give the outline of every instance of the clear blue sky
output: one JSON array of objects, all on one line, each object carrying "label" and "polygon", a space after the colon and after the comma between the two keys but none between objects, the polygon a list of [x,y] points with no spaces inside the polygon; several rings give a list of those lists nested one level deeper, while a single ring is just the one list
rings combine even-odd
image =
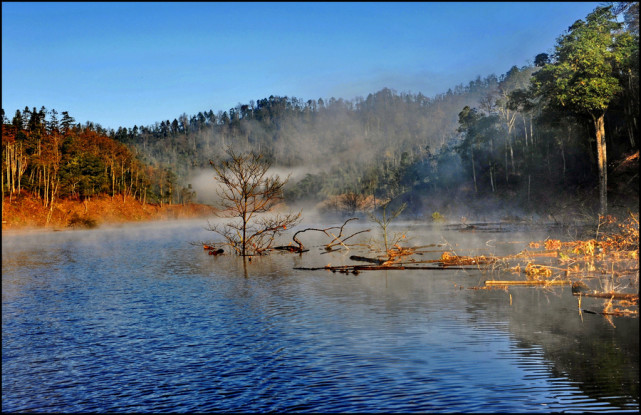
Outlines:
[{"label": "clear blue sky", "polygon": [[134,3],[122,2],[90,3],[64,3],[2,2],[2,107],[9,119],[26,106],[67,111],[79,122],[93,121],[107,128],[140,126],[212,109],[216,112],[274,95],[313,99],[364,97],[385,87],[401,92],[422,93],[430,98],[460,83],[466,84],[478,76],[506,73],[512,65],[522,66],[532,62],[537,53],[552,51],[556,40],[576,19],[584,19],[600,2],[558,2],[328,3]]}]

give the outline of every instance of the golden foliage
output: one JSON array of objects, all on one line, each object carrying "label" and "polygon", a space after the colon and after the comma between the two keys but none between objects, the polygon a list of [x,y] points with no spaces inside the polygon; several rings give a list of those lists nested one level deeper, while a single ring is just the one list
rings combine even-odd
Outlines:
[{"label": "golden foliage", "polygon": [[562,245],[560,240],[546,240],[544,245],[546,250],[560,250]]},{"label": "golden foliage", "polygon": [[51,219],[47,227],[46,220],[49,209],[43,206],[42,202],[35,196],[24,191],[10,202],[8,197],[5,198],[2,213],[2,231],[44,228],[63,228],[80,223],[94,223],[98,226],[104,224],[159,220],[184,219],[212,216],[213,210],[210,206],[197,204],[183,205],[163,205],[143,203],[130,197],[123,202],[122,196],[117,195],[113,197],[105,195],[95,196],[85,201],[62,199],[57,199],[53,204]]},{"label": "golden foliage", "polygon": [[552,272],[550,268],[546,266],[542,265],[537,265],[530,263],[528,263],[525,269],[525,273],[527,278],[531,280],[547,279],[552,276]]}]

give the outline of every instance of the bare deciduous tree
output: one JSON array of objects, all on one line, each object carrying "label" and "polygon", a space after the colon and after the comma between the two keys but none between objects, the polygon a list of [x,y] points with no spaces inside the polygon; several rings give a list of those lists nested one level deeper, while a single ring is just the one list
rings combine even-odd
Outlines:
[{"label": "bare deciduous tree", "polygon": [[270,248],[275,237],[286,229],[298,223],[302,212],[282,214],[268,217],[260,215],[268,212],[282,200],[282,190],[288,178],[282,180],[276,175],[268,177],[267,173],[272,164],[265,161],[262,156],[253,153],[243,154],[236,154],[229,148],[226,153],[229,158],[219,164],[209,161],[216,173],[216,179],[221,185],[217,192],[220,198],[221,211],[225,216],[240,218],[236,221],[228,223],[222,226],[209,224],[208,230],[218,233],[225,238],[226,244],[236,251],[240,255],[245,256],[253,254],[259,254]]},{"label": "bare deciduous tree", "polygon": [[383,239],[383,245],[385,250],[385,254],[390,255],[391,247],[398,243],[405,235],[392,235],[391,241],[389,240],[388,227],[392,220],[399,216],[406,207],[407,203],[403,203],[395,210],[388,216],[387,211],[387,207],[389,206],[389,202],[382,207],[382,217],[378,217],[372,213],[368,213],[370,220],[378,224],[382,233]]}]

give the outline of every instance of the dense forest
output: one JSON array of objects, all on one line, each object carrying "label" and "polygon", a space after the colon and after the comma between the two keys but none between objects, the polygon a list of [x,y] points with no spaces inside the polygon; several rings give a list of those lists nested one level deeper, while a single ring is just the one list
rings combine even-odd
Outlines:
[{"label": "dense forest", "polygon": [[537,54],[532,65],[508,68],[502,76],[489,75],[430,98],[420,93],[398,92],[387,88],[352,100],[337,98],[307,100],[291,97],[272,96],[214,113],[213,109],[190,116],[186,114],[148,126],[122,127],[108,130],[90,121],[81,126],[65,111],[59,121],[56,110],[18,109],[10,121],[3,112],[2,160],[2,195],[25,190],[39,195],[46,206],[58,197],[86,198],[101,192],[158,203],[183,203],[204,198],[202,190],[191,185],[205,171],[214,179],[208,160],[218,160],[230,146],[235,152],[252,151],[263,154],[276,168],[303,173],[292,176],[285,193],[289,203],[306,201],[350,214],[390,200],[406,201],[414,214],[430,213],[440,206],[425,201],[439,199],[468,201],[490,198],[507,201],[523,210],[536,210],[549,198],[563,199],[585,195],[604,214],[608,205],[607,195],[622,184],[638,202],[638,174],[620,182],[615,173],[620,161],[638,154],[638,121],[639,111],[638,2],[599,7],[584,19],[576,22],[557,39],[553,54]]},{"label": "dense forest", "polygon": [[132,197],[144,202],[161,203],[171,200],[175,177],[170,169],[147,164],[141,161],[135,150],[115,140],[104,132],[93,128],[91,124],[81,126],[65,111],[60,119],[56,110],[47,111],[44,107],[30,110],[27,106],[22,112],[18,110],[10,122],[3,112],[2,147],[2,186],[3,198],[7,192],[10,198],[24,190],[39,196],[45,206],[52,206],[56,198],[72,198],[85,199],[98,194],[118,195],[123,198]]}]

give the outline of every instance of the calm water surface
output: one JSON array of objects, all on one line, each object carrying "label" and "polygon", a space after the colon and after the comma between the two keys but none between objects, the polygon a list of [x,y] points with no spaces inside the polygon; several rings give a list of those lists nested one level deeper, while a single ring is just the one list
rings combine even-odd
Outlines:
[{"label": "calm water surface", "polygon": [[[581,315],[569,288],[540,289],[470,290],[489,277],[477,271],[368,271],[357,276],[323,271],[294,270],[298,267],[350,264],[356,250],[323,254],[321,236],[302,238],[311,251],[303,255],[277,254],[253,260],[245,266],[236,256],[212,257],[188,242],[213,238],[200,220],[162,225],[142,225],[123,228],[2,236],[2,411],[58,412],[206,411],[393,412],[482,412],[639,411],[639,321],[635,318],[615,318],[610,322],[598,315]],[[412,225],[411,232],[423,243],[448,243],[460,254],[491,253],[499,247],[517,252],[524,246],[500,242],[544,238],[547,234],[532,235],[465,233]]]}]

